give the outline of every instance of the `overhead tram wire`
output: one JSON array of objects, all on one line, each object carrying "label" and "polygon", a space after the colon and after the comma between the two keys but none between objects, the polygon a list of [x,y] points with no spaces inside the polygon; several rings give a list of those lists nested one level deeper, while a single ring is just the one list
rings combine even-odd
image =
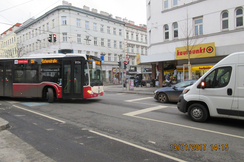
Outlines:
[{"label": "overhead tram wire", "polygon": [[35,0],[31,0],[27,2],[25,2],[23,3],[12,7],[4,10],[1,10],[0,12],[6,11],[13,8],[23,5],[32,1],[33,1]]}]

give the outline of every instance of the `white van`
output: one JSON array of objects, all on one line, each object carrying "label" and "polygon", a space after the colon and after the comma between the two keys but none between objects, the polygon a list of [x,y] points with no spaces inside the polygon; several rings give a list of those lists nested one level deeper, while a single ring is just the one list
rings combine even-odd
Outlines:
[{"label": "white van", "polygon": [[244,52],[239,52],[231,54],[224,58],[220,61],[206,73],[200,78],[191,86],[184,89],[183,93],[179,97],[177,105],[179,111],[184,113],[188,112],[188,114],[193,121],[202,122],[206,120],[209,116],[214,117],[226,117],[238,119],[244,119]]}]

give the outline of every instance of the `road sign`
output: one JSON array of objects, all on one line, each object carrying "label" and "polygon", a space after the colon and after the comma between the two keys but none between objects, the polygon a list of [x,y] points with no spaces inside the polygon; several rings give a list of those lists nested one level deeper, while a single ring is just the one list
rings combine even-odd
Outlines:
[{"label": "road sign", "polygon": [[126,61],[129,61],[130,57],[130,55],[128,53],[126,56]]}]

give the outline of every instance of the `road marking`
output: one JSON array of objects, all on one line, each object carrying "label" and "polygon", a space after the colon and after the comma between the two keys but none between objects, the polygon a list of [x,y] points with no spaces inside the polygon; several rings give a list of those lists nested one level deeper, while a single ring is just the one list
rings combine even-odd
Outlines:
[{"label": "road marking", "polygon": [[15,105],[12,105],[15,107],[29,112],[42,116],[50,119],[55,120],[62,123],[66,123],[66,122],[52,117],[39,113],[34,111],[23,108]]},{"label": "road marking", "polygon": [[18,103],[20,102],[17,101],[6,101],[11,104]]},{"label": "road marking", "polygon": [[22,104],[30,107],[37,106],[46,105],[50,103],[46,103],[32,102],[28,102],[26,103],[20,103]]},{"label": "road marking", "polygon": [[125,102],[132,102],[142,100],[148,99],[153,97],[145,97],[147,98],[142,98],[129,100],[125,100]]},{"label": "road marking", "polygon": [[148,112],[154,111],[159,109],[166,108],[168,107],[166,106],[160,106],[162,105],[153,107],[140,110],[127,113],[123,114],[124,115],[129,116],[133,116]]},{"label": "road marking", "polygon": [[163,153],[160,153],[160,152],[149,149],[135,144],[129,142],[116,138],[103,134],[102,134],[98,132],[92,131],[94,130],[89,130],[89,132],[105,137],[119,142],[129,145],[133,147],[138,148],[145,151],[156,154],[160,156],[165,157],[169,159],[170,159],[181,162],[185,162],[184,160],[180,159],[177,158]]},{"label": "road marking", "polygon": [[201,128],[200,128],[189,126],[184,125],[175,123],[168,122],[159,120],[152,119],[143,117],[135,116],[131,116],[137,118],[151,121],[160,122],[166,124],[177,126],[191,129],[202,131],[211,133],[223,135],[237,138],[244,139],[244,136],[240,136],[226,133],[215,131],[205,129]]}]

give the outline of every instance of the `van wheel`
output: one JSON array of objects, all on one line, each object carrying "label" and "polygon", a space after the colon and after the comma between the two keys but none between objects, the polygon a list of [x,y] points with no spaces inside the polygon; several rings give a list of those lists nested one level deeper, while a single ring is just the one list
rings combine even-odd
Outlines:
[{"label": "van wheel", "polygon": [[206,107],[201,104],[199,104],[195,103],[197,104],[193,104],[189,107],[188,112],[188,114],[192,120],[198,122],[202,122],[206,121],[209,115],[207,110]]},{"label": "van wheel", "polygon": [[166,94],[164,93],[160,93],[158,96],[158,100],[162,103],[164,103],[168,102],[168,98]]},{"label": "van wheel", "polygon": [[52,88],[48,88],[47,97],[47,99],[49,103],[53,103],[54,101],[54,93]]}]

